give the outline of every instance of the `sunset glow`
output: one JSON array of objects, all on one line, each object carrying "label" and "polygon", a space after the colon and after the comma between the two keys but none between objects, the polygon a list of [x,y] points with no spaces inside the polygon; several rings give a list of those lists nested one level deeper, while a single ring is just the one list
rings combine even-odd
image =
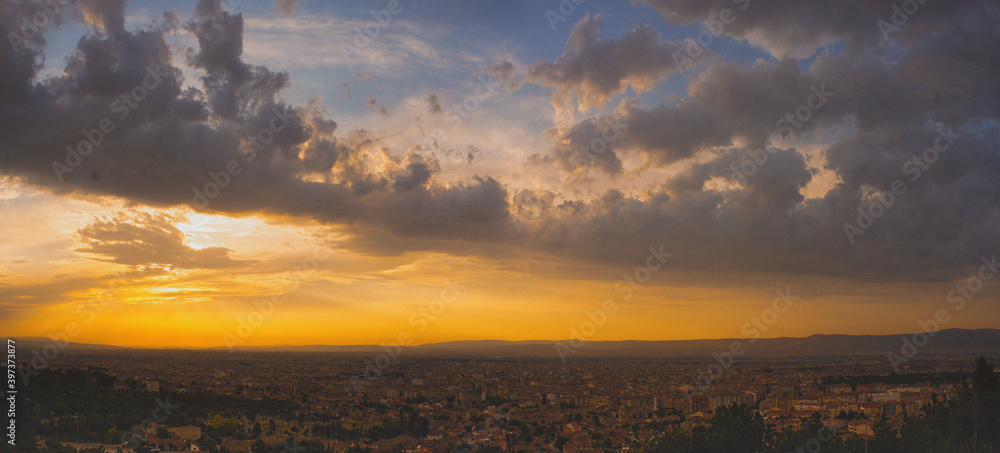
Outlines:
[{"label": "sunset glow", "polygon": [[[75,342],[144,347],[390,344],[407,331],[415,344],[465,340],[658,340],[790,336],[905,333],[950,304],[949,293],[977,277],[981,287],[951,316],[947,328],[987,328],[1000,326],[1000,286],[978,273],[1000,245],[996,52],[963,53],[932,37],[977,13],[940,11],[930,2],[887,41],[876,21],[893,13],[887,5],[857,27],[776,30],[771,6],[741,1],[677,12],[661,1],[588,1],[555,18],[559,2],[404,2],[229,2],[79,1],[59,11],[36,32],[0,49],[0,303],[0,330],[13,337],[67,336]],[[725,5],[734,17],[719,33],[703,35],[703,27]],[[783,293],[794,302],[767,324],[759,320]],[[17,15],[3,13],[4,33],[18,31]],[[598,325],[590,334],[578,331],[588,321]]]}]

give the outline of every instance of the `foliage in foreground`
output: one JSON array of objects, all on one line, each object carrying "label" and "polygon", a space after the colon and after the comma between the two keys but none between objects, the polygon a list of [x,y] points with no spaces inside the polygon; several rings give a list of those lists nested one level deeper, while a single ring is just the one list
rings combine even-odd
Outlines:
[{"label": "foliage in foreground", "polygon": [[970,378],[964,380],[957,399],[947,404],[936,400],[923,408],[924,416],[917,418],[906,417],[903,427],[897,431],[884,419],[874,423],[874,435],[867,442],[859,437],[843,438],[823,428],[822,420],[817,416],[809,420],[804,430],[775,433],[766,427],[758,414],[745,406],[732,406],[719,410],[709,427],[696,427],[689,432],[679,429],[660,434],[642,449],[642,453],[778,453],[816,451],[827,453],[861,453],[867,451],[885,453],[1000,453],[1000,379],[994,371],[993,365],[980,356]]}]

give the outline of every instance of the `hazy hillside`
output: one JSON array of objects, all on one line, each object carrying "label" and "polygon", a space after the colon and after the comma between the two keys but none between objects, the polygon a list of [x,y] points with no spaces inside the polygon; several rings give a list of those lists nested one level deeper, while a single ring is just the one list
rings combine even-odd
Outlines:
[{"label": "hazy hillside", "polygon": [[[681,340],[675,341],[587,341],[568,356],[575,358],[656,358],[701,359],[729,349],[732,341],[739,341],[746,350],[742,358],[755,358],[861,356],[884,355],[890,352],[900,353],[904,335],[813,335],[805,338],[741,339]],[[408,357],[505,358],[532,357],[559,357],[555,341],[518,341],[482,340],[435,343],[401,348]],[[960,328],[938,331],[925,346],[919,349],[920,354],[1000,354],[1000,329],[965,330]],[[328,345],[237,347],[240,352],[270,351],[289,352],[325,352],[337,354],[379,354],[385,349],[377,345],[332,346]],[[44,338],[28,337],[17,339],[21,356],[25,358],[31,349],[40,349],[52,341]],[[99,351],[103,349],[124,349],[119,347],[77,343],[70,343],[66,348],[73,351]],[[570,346],[570,341],[561,341],[565,345]]]}]

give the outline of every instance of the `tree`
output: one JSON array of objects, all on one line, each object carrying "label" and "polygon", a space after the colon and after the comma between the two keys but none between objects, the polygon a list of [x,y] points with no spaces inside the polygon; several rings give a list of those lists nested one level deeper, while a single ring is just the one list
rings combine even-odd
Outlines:
[{"label": "tree", "polygon": [[984,356],[975,360],[975,366],[971,379],[964,384],[959,394],[958,400],[955,405],[955,412],[958,418],[971,429],[972,443],[977,444],[983,443],[995,445],[1000,444],[1000,380],[994,371],[992,364],[988,363]]},{"label": "tree", "polygon": [[643,453],[752,453],[763,452],[770,434],[761,416],[744,405],[732,405],[718,410],[709,428],[695,427],[690,434],[683,430],[677,429],[659,436],[643,449]]},{"label": "tree", "polygon": [[873,434],[869,444],[872,451],[890,453],[903,451],[903,445],[898,437],[897,432],[889,421],[883,417],[876,421],[872,427]]},{"label": "tree", "polygon": [[677,429],[657,436],[653,441],[642,449],[642,453],[695,453],[693,440],[690,434],[682,429]]},{"label": "tree", "polygon": [[704,431],[704,437],[695,437],[695,449],[709,453],[754,453],[763,451],[769,433],[761,415],[744,405],[740,404],[721,408],[717,411],[709,429]]}]

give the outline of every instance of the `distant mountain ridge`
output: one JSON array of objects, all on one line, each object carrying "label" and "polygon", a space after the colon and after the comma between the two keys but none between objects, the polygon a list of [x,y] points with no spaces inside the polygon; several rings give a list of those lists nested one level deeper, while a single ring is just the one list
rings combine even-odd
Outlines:
[{"label": "distant mountain ridge", "polygon": [[[806,337],[761,338],[756,340],[745,338],[647,341],[639,340],[609,341],[586,341],[581,345],[575,341],[528,340],[524,341],[486,340],[455,341],[400,347],[400,353],[412,358],[559,358],[556,343],[574,347],[568,357],[596,359],[623,358],[704,359],[714,353],[726,352],[735,340],[747,351],[741,357],[752,359],[806,357],[884,356],[890,352],[900,353],[904,338],[912,340],[913,333],[892,335],[839,335],[817,334]],[[1000,329],[948,329],[935,332],[924,347],[918,348],[920,354],[975,355],[1000,355]],[[330,345],[295,345],[291,346],[265,346],[235,347],[237,352],[306,352],[354,355],[377,354],[392,348],[375,345],[334,346]],[[40,349],[53,341],[39,337],[13,337],[17,340],[20,357],[28,357],[32,348]],[[135,350],[144,349],[77,343],[69,343],[66,349],[77,352],[98,352],[102,350]],[[209,348],[161,348],[156,350],[183,350],[226,351],[224,347]]]}]

